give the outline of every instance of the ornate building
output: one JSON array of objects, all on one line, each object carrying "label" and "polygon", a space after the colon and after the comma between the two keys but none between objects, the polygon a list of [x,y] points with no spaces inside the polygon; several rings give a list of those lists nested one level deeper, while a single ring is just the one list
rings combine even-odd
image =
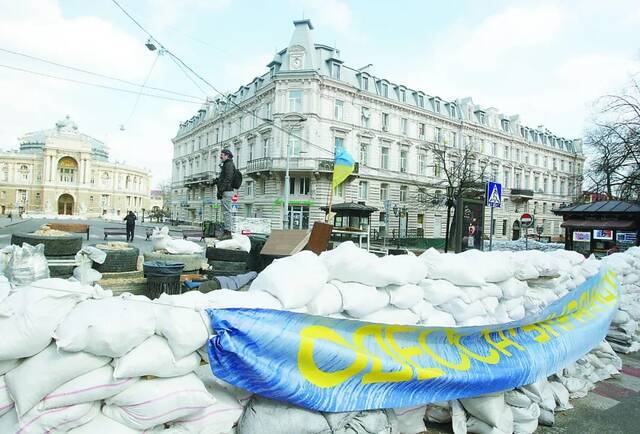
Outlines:
[{"label": "ornate building", "polygon": [[[519,235],[518,215],[527,211],[535,214],[537,225],[543,226],[545,235],[560,235],[560,220],[551,210],[574,200],[580,191],[584,161],[581,141],[562,138],[542,126],[530,127],[523,124],[518,115],[506,115],[493,108],[480,107],[469,98],[448,101],[375,75],[371,65],[356,69],[345,64],[337,48],[314,43],[311,21],[295,21],[291,42],[266,66],[270,69],[225,98],[218,98],[205,105],[190,119],[180,124],[174,143],[170,210],[174,219],[194,221],[215,217],[217,206],[210,182],[217,174],[219,149],[230,148],[245,178],[239,197],[238,215],[270,218],[274,227],[281,227],[286,218],[283,207],[284,179],[288,147],[291,176],[288,217],[292,228],[305,228],[325,216],[320,207],[327,205],[335,144],[344,146],[357,162],[357,172],[335,191],[334,202],[364,202],[379,209],[372,217],[372,228],[379,233],[395,231],[405,235],[443,238],[447,211],[442,201],[421,199],[442,194],[444,175],[437,158],[438,149],[449,148],[452,159],[460,149],[473,149],[474,164],[483,168],[486,178],[503,183],[505,203],[494,215],[495,234],[503,239]],[[388,212],[394,206],[402,211],[396,215]],[[384,215],[384,202],[393,204]],[[489,232],[488,209],[485,232]]]},{"label": "ornate building", "polygon": [[0,152],[0,210],[3,214],[22,211],[33,214],[70,214],[92,217],[108,214],[123,214],[129,210],[138,211],[149,208],[151,178],[149,170],[108,162],[108,150],[102,142],[79,132],[75,123],[68,116],[55,124],[55,128],[28,133],[19,139],[18,151]]}]

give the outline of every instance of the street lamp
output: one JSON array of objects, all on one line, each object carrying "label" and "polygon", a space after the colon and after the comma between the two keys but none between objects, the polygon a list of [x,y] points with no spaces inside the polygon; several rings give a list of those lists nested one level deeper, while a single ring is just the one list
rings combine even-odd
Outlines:
[{"label": "street lamp", "polygon": [[400,239],[401,221],[402,217],[407,211],[407,207],[405,206],[398,207],[398,204],[394,204],[393,208],[392,209],[394,216],[398,217],[398,224],[397,245],[398,250],[400,247]]},{"label": "street lamp", "polygon": [[283,229],[290,229],[289,201],[290,179],[289,168],[290,170],[291,139],[289,140],[292,136],[294,127],[301,125],[307,119],[302,116],[298,115],[293,119],[289,120],[289,136],[291,137],[287,138],[286,155],[285,180],[284,181],[284,214]]},{"label": "street lamp", "polygon": [[143,208],[141,209],[142,213],[142,218],[141,222],[144,223],[145,208]]}]

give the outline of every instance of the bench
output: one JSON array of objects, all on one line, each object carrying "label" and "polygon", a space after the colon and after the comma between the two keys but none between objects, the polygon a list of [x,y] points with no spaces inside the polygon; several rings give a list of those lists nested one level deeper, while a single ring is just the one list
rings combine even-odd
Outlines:
[{"label": "bench", "polygon": [[89,241],[89,230],[90,226],[87,224],[78,224],[56,223],[49,223],[46,225],[52,229],[63,231],[71,233],[86,233],[87,239]]},{"label": "bench", "polygon": [[189,237],[196,237],[203,241],[204,237],[204,233],[202,229],[184,229],[183,231],[182,229],[183,239],[186,239],[185,240]]},{"label": "bench", "polygon": [[104,240],[107,240],[107,236],[110,235],[119,235],[126,236],[126,228],[124,227],[114,227],[110,228],[104,228]]}]

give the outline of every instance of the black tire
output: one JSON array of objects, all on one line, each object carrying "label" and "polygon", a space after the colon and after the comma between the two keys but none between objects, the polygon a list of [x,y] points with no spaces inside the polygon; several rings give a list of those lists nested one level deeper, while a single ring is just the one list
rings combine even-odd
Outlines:
[{"label": "black tire", "polygon": [[207,247],[206,254],[207,259],[210,260],[232,262],[245,262],[248,260],[249,254],[248,252],[237,250],[214,248],[216,247]]},{"label": "black tire", "polygon": [[11,238],[11,244],[22,246],[23,243],[27,243],[33,246],[40,244],[44,244],[44,252],[45,256],[57,257],[58,256],[69,256],[74,255],[82,248],[83,236],[75,233],[68,236],[41,236],[24,233],[14,233]]},{"label": "black tire", "polygon": [[219,272],[231,272],[237,274],[242,274],[248,270],[247,263],[245,262],[218,261],[214,261],[216,260],[207,262],[212,266],[214,273]]},{"label": "black tire", "polygon": [[[48,265],[50,274],[50,277],[67,278],[73,276],[73,271],[76,266],[75,263],[70,265]],[[75,260],[75,255],[71,256],[61,256],[46,258],[53,260]]]},{"label": "black tire", "polygon": [[[117,250],[103,249],[99,249],[106,253],[106,258],[103,264],[97,264],[94,261],[92,267],[101,273],[124,272],[136,271],[138,262],[139,253],[139,249],[131,245],[130,245],[128,249]],[[94,243],[93,247],[97,247]]]}]

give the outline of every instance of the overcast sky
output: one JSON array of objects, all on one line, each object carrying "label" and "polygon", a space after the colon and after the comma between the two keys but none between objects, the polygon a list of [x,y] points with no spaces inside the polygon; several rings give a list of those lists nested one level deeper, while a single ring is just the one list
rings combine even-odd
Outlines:
[{"label": "overcast sky", "polygon": [[[372,62],[374,74],[448,100],[470,96],[478,105],[494,107],[506,114],[520,114],[523,122],[531,126],[543,125],[566,138],[582,137],[595,112],[593,102],[601,95],[622,89],[640,69],[640,4],[637,0],[515,1],[457,1],[453,2],[345,0],[118,0],[161,42],[221,90],[234,90],[263,72],[274,53],[288,44],[295,19],[310,18],[315,26],[315,42],[338,46],[347,65],[360,67]],[[136,107],[136,88],[0,51],[0,149],[15,149],[18,137],[27,132],[51,127],[68,113],[83,132],[104,141],[110,147],[112,159],[151,168],[155,184],[170,177],[173,138],[180,122],[190,117],[199,107],[198,103],[142,97]],[[109,0],[0,0],[0,48],[24,53],[67,65],[141,83],[149,76],[147,85],[204,98],[203,94],[167,56],[158,57],[145,48],[146,36]],[[47,78],[5,68],[7,66],[125,89],[135,93],[126,93]]]}]

